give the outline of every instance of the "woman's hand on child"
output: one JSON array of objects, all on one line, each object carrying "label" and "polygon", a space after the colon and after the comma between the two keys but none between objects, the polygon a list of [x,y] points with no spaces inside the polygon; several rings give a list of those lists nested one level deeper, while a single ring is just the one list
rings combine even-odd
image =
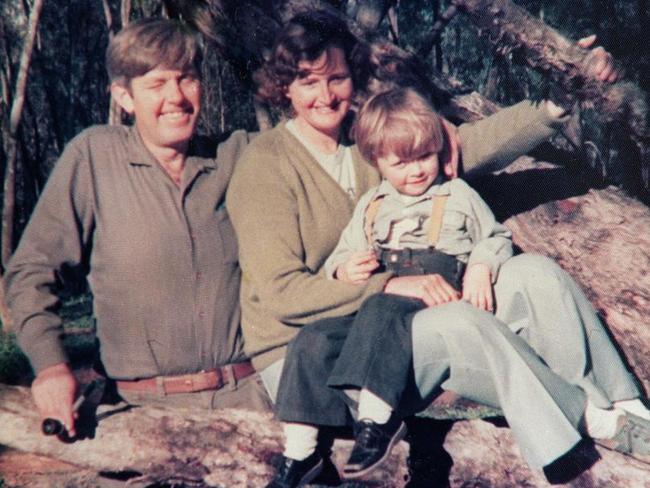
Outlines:
[{"label": "woman's hand on child", "polygon": [[455,289],[441,276],[437,274],[432,274],[428,275],[406,276],[393,278],[388,281],[384,290],[387,293],[421,299],[428,307],[439,305],[460,299],[460,293]]},{"label": "woman's hand on child", "polygon": [[463,289],[462,298],[481,310],[493,312],[493,294],[490,269],[488,265],[479,263],[469,266],[466,271],[463,280]]},{"label": "woman's hand on child", "polygon": [[379,263],[373,250],[371,249],[353,253],[346,262],[338,266],[335,273],[336,279],[353,284],[363,284],[369,279],[373,272],[379,267]]}]

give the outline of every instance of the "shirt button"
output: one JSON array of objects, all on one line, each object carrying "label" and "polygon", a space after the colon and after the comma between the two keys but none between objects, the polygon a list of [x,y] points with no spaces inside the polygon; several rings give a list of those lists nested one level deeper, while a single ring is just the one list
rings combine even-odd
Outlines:
[{"label": "shirt button", "polygon": [[196,275],[195,274],[197,280],[200,280],[202,278],[202,274],[201,272],[197,272]]},{"label": "shirt button", "polygon": [[204,318],[205,316],[205,312],[203,311],[199,311],[198,315],[200,318]]}]

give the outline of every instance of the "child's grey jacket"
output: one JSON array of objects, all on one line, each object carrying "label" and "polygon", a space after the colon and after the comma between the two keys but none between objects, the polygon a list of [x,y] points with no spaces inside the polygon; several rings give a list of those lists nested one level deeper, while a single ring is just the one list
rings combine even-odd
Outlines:
[{"label": "child's grey jacket", "polygon": [[[421,249],[431,246],[427,240],[428,223],[432,208],[432,196],[437,195],[448,195],[439,238],[435,246],[437,250],[453,256],[469,266],[480,263],[490,266],[492,282],[496,281],[500,266],[513,254],[511,232],[496,220],[493,213],[477,192],[461,179],[457,178],[452,180],[434,184],[420,197],[404,197],[386,180],[362,196],[357,205],[350,221],[344,230],[336,247],[325,263],[325,270],[328,277],[333,278],[336,268],[346,261],[352,253],[372,247],[376,249]],[[371,201],[383,195],[383,199],[373,224],[372,242],[368,242],[364,229],[366,209]]]}]

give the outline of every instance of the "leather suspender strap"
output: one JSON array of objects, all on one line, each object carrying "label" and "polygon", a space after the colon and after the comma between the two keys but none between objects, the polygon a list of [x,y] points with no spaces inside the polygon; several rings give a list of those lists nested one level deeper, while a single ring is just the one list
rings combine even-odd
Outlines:
[{"label": "leather suspender strap", "polygon": [[[433,248],[438,240],[442,226],[442,222],[448,195],[434,195],[432,198],[432,208],[427,235],[427,241]],[[373,198],[367,206],[365,212],[364,231],[368,244],[372,243],[372,231],[375,220],[382,202],[384,195],[380,195]]]},{"label": "leather suspender strap", "polygon": [[368,245],[372,245],[372,231],[376,217],[384,197],[384,195],[380,195],[374,197],[367,206],[365,212],[364,216],[365,220],[364,225],[364,231]]},{"label": "leather suspender strap", "polygon": [[442,225],[442,221],[445,209],[446,202],[448,198],[448,195],[434,195],[432,199],[433,205],[431,215],[429,221],[429,226],[427,236],[428,243],[434,248],[439,238]]}]

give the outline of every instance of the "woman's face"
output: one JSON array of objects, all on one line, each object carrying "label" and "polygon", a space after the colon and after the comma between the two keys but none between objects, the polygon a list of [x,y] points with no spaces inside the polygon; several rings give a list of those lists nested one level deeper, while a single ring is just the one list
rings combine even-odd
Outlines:
[{"label": "woman's face", "polygon": [[342,123],[350,107],[353,93],[353,84],[344,51],[337,47],[327,48],[315,61],[301,61],[298,65],[300,75],[287,87],[286,95],[290,100],[295,113],[295,121],[306,130],[313,130],[337,138]]}]

